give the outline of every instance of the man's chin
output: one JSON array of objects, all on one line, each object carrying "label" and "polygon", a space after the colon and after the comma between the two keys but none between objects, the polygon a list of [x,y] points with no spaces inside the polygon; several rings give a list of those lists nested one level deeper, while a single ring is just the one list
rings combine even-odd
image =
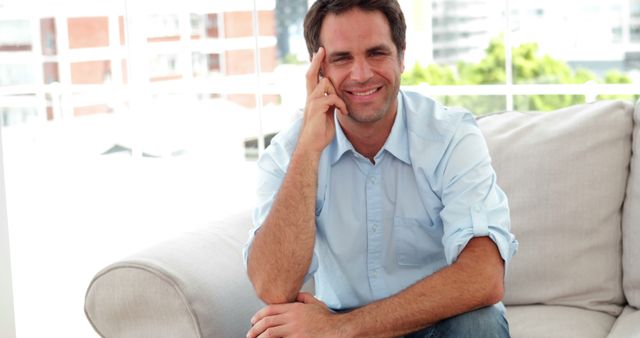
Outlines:
[{"label": "man's chin", "polygon": [[377,112],[365,111],[367,112],[362,112],[358,110],[351,110],[350,108],[348,115],[349,118],[354,121],[359,123],[366,124],[376,122],[382,119],[385,114]]}]

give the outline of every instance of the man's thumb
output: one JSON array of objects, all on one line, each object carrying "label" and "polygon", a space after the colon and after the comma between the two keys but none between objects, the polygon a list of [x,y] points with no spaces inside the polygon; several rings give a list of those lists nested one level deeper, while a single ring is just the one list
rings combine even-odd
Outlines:
[{"label": "man's thumb", "polygon": [[312,294],[306,292],[302,292],[298,294],[297,299],[298,302],[301,302],[306,304],[321,303],[320,301],[315,298]]}]

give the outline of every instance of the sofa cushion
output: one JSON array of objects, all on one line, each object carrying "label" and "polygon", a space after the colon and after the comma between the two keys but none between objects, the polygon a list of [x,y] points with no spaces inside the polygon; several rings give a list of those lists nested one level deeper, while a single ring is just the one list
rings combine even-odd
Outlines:
[{"label": "sofa cushion", "polygon": [[592,338],[606,338],[616,319],[615,317],[601,312],[562,306],[531,305],[527,306],[518,306],[508,307],[506,314],[510,329],[511,338],[564,338],[569,337]]},{"label": "sofa cushion", "polygon": [[621,209],[625,195],[631,149],[632,105],[618,101],[604,101],[590,104],[580,105],[545,113],[531,113],[509,112],[491,115],[479,120],[479,125],[486,137],[500,186],[505,190],[509,199],[513,231],[520,244],[519,251],[510,264],[505,283],[506,291],[504,301],[506,305],[542,304],[565,305],[600,311],[615,315],[620,313],[624,300],[622,288],[621,227]]},{"label": "sofa cushion", "polygon": [[623,277],[623,282],[624,290],[628,303],[636,308],[640,308],[640,265],[638,262],[640,259],[640,100],[636,103],[634,115],[634,121],[632,155],[630,167],[631,174],[628,181],[627,194],[624,204],[623,215],[623,268],[624,272]]},{"label": "sofa cushion", "polygon": [[636,338],[640,337],[640,310],[634,308],[629,306],[626,306],[620,315],[616,320],[607,338]]}]

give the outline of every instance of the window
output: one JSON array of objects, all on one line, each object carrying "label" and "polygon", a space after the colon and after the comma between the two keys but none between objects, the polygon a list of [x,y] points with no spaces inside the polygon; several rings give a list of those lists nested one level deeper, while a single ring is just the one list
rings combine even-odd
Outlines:
[{"label": "window", "polygon": [[630,84],[640,82],[635,56],[640,48],[634,11],[636,0],[590,1],[563,1],[433,0],[432,5],[432,26],[420,29],[419,23],[424,22],[422,2],[409,0],[402,2],[408,22],[408,47],[403,84],[416,87],[450,105],[463,106],[479,114],[507,109],[530,110],[550,110],[577,103],[603,98],[638,99],[638,93]]},{"label": "window", "polygon": [[[50,332],[65,332],[68,336],[89,337],[96,336],[80,310],[89,280],[100,268],[149,244],[252,206],[255,160],[274,134],[290,123],[306,102],[305,76],[309,60],[303,37],[302,24],[309,0],[263,0],[158,2],[146,7],[135,1],[64,0],[52,3],[42,0],[38,12],[15,1],[4,3],[0,15],[0,106],[13,266],[17,330],[24,336],[46,336]],[[638,99],[640,59],[640,0],[593,0],[571,1],[531,0],[400,0],[408,25],[403,85],[435,97],[446,104],[466,107],[478,115],[507,109],[547,110],[600,98]],[[42,285],[41,276],[64,276]]]}]

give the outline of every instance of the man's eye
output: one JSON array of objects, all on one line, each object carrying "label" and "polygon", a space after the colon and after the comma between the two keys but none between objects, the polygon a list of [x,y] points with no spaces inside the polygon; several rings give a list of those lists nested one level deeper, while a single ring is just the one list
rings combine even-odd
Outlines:
[{"label": "man's eye", "polygon": [[331,63],[343,63],[347,61],[348,59],[348,57],[336,57],[331,60]]}]

